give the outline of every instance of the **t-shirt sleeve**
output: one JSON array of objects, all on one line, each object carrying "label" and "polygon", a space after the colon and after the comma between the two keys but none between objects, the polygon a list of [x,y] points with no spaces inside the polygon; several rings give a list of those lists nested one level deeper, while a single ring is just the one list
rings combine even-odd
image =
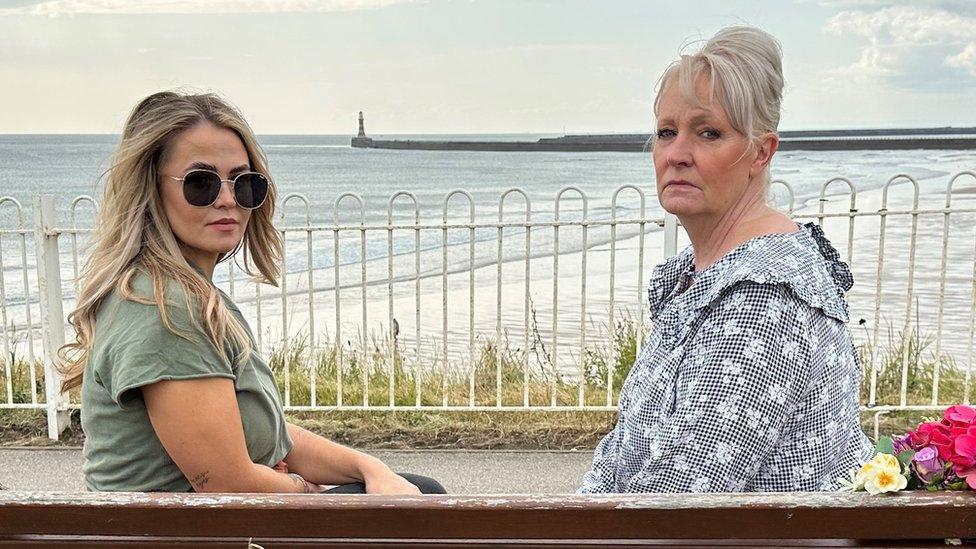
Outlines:
[{"label": "t-shirt sleeve", "polygon": [[232,367],[206,336],[199,324],[192,322],[182,297],[167,299],[166,313],[171,323],[181,335],[174,333],[165,325],[159,308],[155,305],[117,298],[104,319],[100,318],[97,324],[95,338],[103,337],[101,352],[106,353],[95,365],[94,373],[97,381],[105,388],[120,407],[126,408],[141,397],[140,388],[163,380],[182,380],[214,377],[236,379]]}]

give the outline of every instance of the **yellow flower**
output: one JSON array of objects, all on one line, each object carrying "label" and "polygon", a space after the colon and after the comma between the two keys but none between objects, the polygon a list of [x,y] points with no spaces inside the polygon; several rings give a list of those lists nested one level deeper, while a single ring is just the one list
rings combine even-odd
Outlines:
[{"label": "yellow flower", "polygon": [[858,490],[866,487],[867,482],[881,472],[901,476],[901,467],[896,457],[889,454],[879,453],[863,465],[858,471],[855,476],[853,489]]},{"label": "yellow flower", "polygon": [[890,454],[880,453],[875,455],[873,459],[868,463],[873,463],[880,468],[885,469],[894,469],[900,471],[901,469],[900,465],[896,457]]},{"label": "yellow flower", "polygon": [[876,494],[888,492],[895,492],[904,489],[907,485],[907,478],[897,470],[893,471],[889,469],[878,469],[865,481],[864,486],[865,490],[872,494]]}]

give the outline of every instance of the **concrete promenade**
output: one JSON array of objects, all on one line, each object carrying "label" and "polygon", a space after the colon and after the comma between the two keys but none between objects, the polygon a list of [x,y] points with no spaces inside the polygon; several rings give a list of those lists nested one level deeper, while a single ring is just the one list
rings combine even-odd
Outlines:
[{"label": "concrete promenade", "polygon": [[[517,493],[554,494],[573,492],[590,464],[593,451],[565,452],[527,451],[369,451],[390,465],[393,470],[430,476],[440,481],[451,494],[513,494]],[[14,449],[0,448],[0,484],[11,490],[84,491],[81,469],[82,459],[81,449]]]}]

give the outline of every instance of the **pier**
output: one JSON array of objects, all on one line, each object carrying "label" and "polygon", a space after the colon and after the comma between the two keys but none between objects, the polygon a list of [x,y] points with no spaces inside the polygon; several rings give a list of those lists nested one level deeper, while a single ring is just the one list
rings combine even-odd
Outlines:
[{"label": "pier", "polygon": [[[831,151],[928,149],[939,150],[976,150],[976,127],[963,128],[933,128],[779,131],[780,140],[779,151],[800,150]],[[404,150],[520,152],[644,152],[650,150],[650,134],[605,134],[571,135],[527,141],[384,140],[370,138],[365,134],[363,114],[359,112],[359,134],[351,139],[351,147],[358,148]]]}]

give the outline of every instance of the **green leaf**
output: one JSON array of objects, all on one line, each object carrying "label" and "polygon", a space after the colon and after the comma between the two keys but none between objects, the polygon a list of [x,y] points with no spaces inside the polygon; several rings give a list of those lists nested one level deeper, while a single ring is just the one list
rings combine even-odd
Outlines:
[{"label": "green leaf", "polygon": [[968,486],[965,480],[960,481],[948,484],[946,487],[947,490],[966,490]]},{"label": "green leaf", "polygon": [[876,454],[894,454],[893,443],[891,437],[886,436],[879,438],[876,444],[875,449]]},{"label": "green leaf", "polygon": [[903,468],[903,470],[907,470],[912,461],[915,454],[915,450],[907,449],[896,455],[896,457],[900,464]]}]

